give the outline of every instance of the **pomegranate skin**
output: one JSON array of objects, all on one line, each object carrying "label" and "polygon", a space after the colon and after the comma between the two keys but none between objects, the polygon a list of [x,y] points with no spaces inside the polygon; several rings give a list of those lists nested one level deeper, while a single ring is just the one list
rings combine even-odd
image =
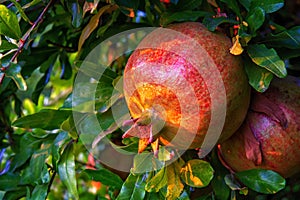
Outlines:
[{"label": "pomegranate skin", "polygon": [[[210,123],[211,117],[211,100],[207,85],[217,90],[216,78],[212,71],[217,70],[223,82],[226,94],[226,112],[225,123],[221,134],[220,141],[224,140],[230,137],[241,125],[245,117],[249,105],[250,97],[250,89],[246,75],[240,57],[234,56],[229,53],[229,49],[232,45],[231,40],[221,33],[213,33],[207,30],[201,23],[193,22],[187,22],[169,25],[167,28],[177,32],[186,37],[183,37],[171,34],[166,35],[155,32],[147,35],[130,57],[125,68],[123,81],[125,98],[132,117],[133,118],[138,118],[147,110],[152,109],[156,110],[159,116],[165,120],[165,127],[159,132],[157,136],[163,145],[169,145],[181,149],[186,149],[188,143],[188,148],[192,149],[201,147]],[[200,69],[206,73],[211,74],[210,81],[205,80],[197,68],[189,59],[194,56],[200,58],[200,64],[207,65],[211,59],[215,67],[204,67]],[[186,38],[192,38],[196,44],[183,48],[189,42]],[[213,99],[217,105],[224,101],[221,96]],[[180,136],[177,135],[179,129],[185,133]],[[193,114],[183,115],[184,110]],[[202,48],[204,52],[194,55]],[[193,105],[197,105],[200,110],[195,109]],[[174,140],[175,135],[178,139]]]},{"label": "pomegranate skin", "polygon": [[245,121],[241,128],[228,140],[223,143],[219,146],[220,156],[227,166],[234,171],[242,171],[257,168],[267,169],[275,171],[285,177],[289,177],[300,172],[300,80],[290,76],[284,79],[277,79],[273,80],[268,90],[262,94],[257,93],[253,95],[251,105]]}]

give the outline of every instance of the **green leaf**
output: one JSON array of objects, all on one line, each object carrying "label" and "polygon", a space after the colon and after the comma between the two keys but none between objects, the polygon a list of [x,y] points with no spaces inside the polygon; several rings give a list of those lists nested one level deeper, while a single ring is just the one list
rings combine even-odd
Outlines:
[{"label": "green leaf", "polygon": [[110,18],[108,22],[104,25],[100,27],[97,31],[97,37],[102,37],[108,28],[111,27],[112,24],[117,21],[117,19],[120,13],[120,9],[117,9],[117,10],[113,12],[110,16]]},{"label": "green leaf", "polygon": [[75,167],[75,157],[73,151],[73,146],[72,144],[68,146],[67,146],[64,151],[58,164],[58,173],[61,180],[67,188],[69,193],[70,192],[73,195],[75,199],[79,199],[77,188],[76,172]]},{"label": "green leaf", "polygon": [[203,0],[188,0],[190,1],[182,0],[177,0],[179,1],[175,4],[177,5],[172,5],[172,7],[171,8],[178,11],[188,10],[192,10],[197,8],[201,5],[202,1]]},{"label": "green leaf", "polygon": [[2,38],[0,45],[0,52],[1,52],[13,49],[17,49],[19,47],[15,44],[11,43],[6,40],[5,40]]},{"label": "green leaf", "polygon": [[234,24],[238,24],[238,21],[224,17],[219,17],[215,18],[209,17],[205,17],[203,21],[203,24],[209,29],[207,30],[214,31],[215,31],[217,27],[221,24],[226,23]]},{"label": "green leaf", "polygon": [[220,1],[224,3],[232,10],[239,16],[241,15],[240,12],[239,6],[236,0],[222,0]]},{"label": "green leaf", "polygon": [[207,162],[199,159],[192,159],[194,160],[189,160],[181,170],[181,178],[187,185],[200,188],[205,187],[209,184],[213,177],[214,173],[214,171],[210,164],[210,163]]},{"label": "green leaf", "polygon": [[85,173],[88,175],[91,180],[98,181],[102,183],[107,186],[111,186],[117,189],[121,189],[122,187],[123,182],[121,178],[117,175],[110,171],[104,168],[102,169],[95,170],[87,169],[82,172]]},{"label": "green leaf", "polygon": [[254,63],[270,71],[274,74],[280,78],[286,77],[287,73],[284,62],[283,62],[277,54],[277,52],[273,49],[269,49],[263,44],[255,44],[253,45],[249,45],[247,49],[248,53],[248,54]]},{"label": "green leaf", "polygon": [[236,190],[239,191],[240,194],[247,195],[248,193],[248,189],[247,187],[243,187],[239,184],[237,180],[234,179],[231,174],[229,174],[225,176],[224,179],[226,184],[231,190],[236,191]]},{"label": "green leaf", "polygon": [[215,172],[214,176],[211,182],[211,183],[216,199],[220,199],[220,200],[224,199],[228,199],[230,195],[230,189],[226,184],[224,180],[224,178],[229,172],[222,164],[219,160],[217,153],[217,149],[214,149],[211,154],[211,162],[210,162]]},{"label": "green leaf", "polygon": [[25,163],[31,156],[32,154],[40,148],[42,142],[41,140],[34,137],[29,133],[27,133],[23,135],[20,141],[20,144],[19,151],[15,156],[13,160],[11,165],[13,170],[19,167]]},{"label": "green leaf", "polygon": [[147,172],[150,172],[154,170],[158,170],[162,168],[164,164],[165,163],[160,161],[156,158],[155,158],[153,154],[146,152],[148,153],[144,153],[136,154],[134,158],[133,167],[130,171],[134,174],[139,174]]},{"label": "green leaf", "polygon": [[247,11],[249,11],[252,0],[239,0],[240,3],[245,7]]},{"label": "green leaf", "polygon": [[18,89],[22,91],[26,91],[27,89],[27,85],[24,79],[21,74],[21,69],[20,65],[19,65],[15,63],[10,63],[10,65],[7,69],[5,73],[7,77],[10,77],[14,81],[18,88]]},{"label": "green leaf", "polygon": [[203,17],[208,15],[212,15],[209,12],[201,11],[183,10],[185,11],[175,12],[166,12],[162,14],[160,20],[160,24],[161,26],[165,26],[173,22],[193,21],[196,21],[198,18]]},{"label": "green leaf", "polygon": [[30,20],[25,13],[21,5],[15,0],[10,0],[15,6],[18,10],[18,12],[19,12],[21,16],[24,20],[25,21],[29,23],[30,23]]},{"label": "green leaf", "polygon": [[249,11],[247,16],[246,19],[247,22],[249,26],[252,33],[253,33],[263,25],[265,18],[265,13],[263,9],[259,7],[255,7]]},{"label": "green leaf", "polygon": [[270,170],[256,169],[251,169],[253,170],[249,170],[236,173],[235,176],[244,184],[248,187],[257,192],[263,193],[266,194],[272,194],[276,193],[284,188],[286,183],[285,179],[275,172]]},{"label": "green leaf", "polygon": [[9,10],[6,6],[1,4],[0,7],[0,35],[4,35],[17,40],[21,38],[21,32],[20,28],[16,14]]},{"label": "green leaf", "polygon": [[151,177],[147,182],[145,188],[146,191],[149,192],[157,192],[162,188],[167,185],[168,179],[168,177],[166,167],[164,167],[158,171],[159,172],[154,175],[156,176]]},{"label": "green leaf", "polygon": [[[166,198],[170,200],[176,199],[179,198],[184,188],[184,186],[181,181],[180,176],[181,164],[177,161],[175,161],[167,166],[167,178],[168,176],[167,185],[167,191]],[[185,198],[181,198],[179,199],[183,199]]]},{"label": "green leaf", "polygon": [[61,152],[62,148],[70,138],[67,132],[63,131],[59,133],[55,139],[52,146],[52,162],[53,168],[57,171],[58,162],[59,162],[61,156]]},{"label": "green leaf", "polygon": [[251,9],[251,8],[260,7],[267,13],[272,13],[277,11],[284,6],[284,0],[263,0],[265,1],[259,0],[252,0],[251,2],[250,11]]},{"label": "green leaf", "polygon": [[40,128],[48,130],[59,129],[61,124],[71,115],[71,111],[67,110],[58,110],[44,109],[37,113],[30,115],[25,116],[20,118],[13,122],[13,126],[25,128]]},{"label": "green leaf", "polygon": [[265,92],[268,88],[273,78],[273,74],[269,71],[257,65],[251,61],[249,60],[247,60],[243,63],[245,63],[245,70],[248,76],[249,83],[256,91],[261,92]]},{"label": "green leaf", "polygon": [[48,184],[41,184],[43,185],[39,185],[35,186],[32,192],[32,194],[30,200],[45,200],[48,194]]},{"label": "green leaf", "polygon": [[78,2],[78,0],[74,0],[70,1],[67,1],[68,8],[72,15],[72,25],[76,28],[80,27],[80,26],[82,23],[83,17],[82,19],[83,15],[83,11],[81,7]]},{"label": "green leaf", "polygon": [[17,189],[20,179],[20,176],[15,174],[9,173],[7,173],[0,176],[0,190],[7,191],[8,191],[12,190]]},{"label": "green leaf", "polygon": [[291,49],[300,49],[300,26],[296,26],[288,30],[283,31],[277,34],[266,37],[266,39],[262,41],[267,45],[274,47],[283,47]]},{"label": "green leaf", "polygon": [[119,194],[116,200],[131,200],[144,199],[146,191],[145,190],[145,182],[143,176],[144,175],[138,175],[136,176],[132,174],[130,174],[127,178],[123,185]]}]

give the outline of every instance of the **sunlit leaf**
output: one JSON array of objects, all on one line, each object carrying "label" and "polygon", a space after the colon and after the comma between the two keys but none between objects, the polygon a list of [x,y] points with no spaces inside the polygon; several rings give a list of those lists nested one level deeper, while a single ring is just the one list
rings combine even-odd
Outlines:
[{"label": "sunlit leaf", "polygon": [[281,78],[286,77],[287,73],[284,62],[279,57],[274,49],[269,49],[263,44],[256,44],[252,45],[249,45],[247,49],[248,53],[248,54],[254,63],[270,71],[277,76]]},{"label": "sunlit leaf", "polygon": [[16,44],[11,43],[6,40],[2,39],[1,43],[0,44],[0,52],[7,51],[7,50],[16,49],[18,48]]},{"label": "sunlit leaf", "polygon": [[257,192],[263,193],[266,194],[273,194],[281,190],[285,187],[286,182],[284,178],[282,177],[277,173],[273,171],[269,170],[257,169],[252,169],[254,170],[249,170],[236,173],[235,176],[244,184],[248,187]]},{"label": "sunlit leaf", "polygon": [[4,35],[14,39],[20,39],[21,37],[21,32],[17,17],[15,13],[14,13],[10,10],[4,5],[1,4],[0,7],[0,35]]},{"label": "sunlit leaf", "polygon": [[168,179],[167,171],[166,167],[164,167],[158,171],[155,175],[156,176],[151,177],[147,182],[146,187],[145,185],[145,190],[148,192],[157,192],[163,187],[167,185]]},{"label": "sunlit leaf", "polygon": [[150,172],[154,170],[158,170],[162,168],[164,164],[165,163],[160,161],[156,158],[155,158],[153,154],[146,152],[148,153],[144,153],[136,154],[134,158],[133,168],[131,170],[132,173],[135,174],[139,174],[147,172]]},{"label": "sunlit leaf", "polygon": [[55,139],[52,146],[52,164],[54,169],[57,170],[58,163],[60,159],[62,150],[63,147],[70,138],[67,132],[63,131],[59,133]]},{"label": "sunlit leaf", "polygon": [[192,159],[194,160],[190,160],[182,167],[181,172],[181,178],[186,184],[191,186],[200,188],[205,187],[209,184],[213,177],[214,171],[210,164],[210,163],[207,162],[199,159]]},{"label": "sunlit leaf", "polygon": [[75,165],[75,159],[73,151],[73,145],[70,145],[65,148],[65,149],[58,164],[58,172],[60,180],[62,181],[67,188],[70,193],[72,194],[75,199],[79,199],[79,197],[77,189],[77,183]]},{"label": "sunlit leaf", "polygon": [[[177,199],[180,195],[183,190],[184,186],[181,181],[180,176],[180,171],[182,166],[181,166],[179,162],[175,161],[167,166],[167,175],[168,179],[167,184],[167,191],[166,198],[169,200]],[[185,198],[180,198],[183,199]]]},{"label": "sunlit leaf", "polygon": [[90,35],[98,26],[99,21],[101,16],[106,12],[113,8],[115,6],[111,5],[108,5],[101,7],[97,14],[92,17],[89,22],[82,31],[82,32],[79,39],[78,44],[78,51],[80,51],[85,41]]},{"label": "sunlit leaf", "polygon": [[119,194],[116,199],[117,200],[131,200],[144,199],[146,191],[145,190],[145,181],[143,177],[143,175],[136,175],[130,174],[127,178],[123,185]]}]

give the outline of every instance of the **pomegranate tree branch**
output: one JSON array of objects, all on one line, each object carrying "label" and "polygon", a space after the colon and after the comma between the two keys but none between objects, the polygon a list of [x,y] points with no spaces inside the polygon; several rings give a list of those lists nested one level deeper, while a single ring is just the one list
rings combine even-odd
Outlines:
[{"label": "pomegranate tree branch", "polygon": [[26,32],[20,40],[20,44],[18,48],[18,49],[13,56],[10,61],[13,62],[15,61],[18,56],[22,51],[23,48],[31,33],[41,22],[45,14],[50,7],[51,5],[55,0],[50,0],[49,2],[43,10],[39,16],[28,31]]}]

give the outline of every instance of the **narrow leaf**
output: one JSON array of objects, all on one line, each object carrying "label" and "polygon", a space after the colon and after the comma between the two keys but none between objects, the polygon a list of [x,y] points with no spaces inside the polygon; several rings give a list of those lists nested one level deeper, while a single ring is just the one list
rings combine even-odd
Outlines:
[{"label": "narrow leaf", "polygon": [[100,8],[100,9],[97,14],[92,17],[89,22],[82,31],[81,35],[80,36],[78,44],[78,51],[80,51],[85,41],[90,35],[98,26],[99,21],[101,16],[106,12],[114,6],[112,5],[107,5]]},{"label": "narrow leaf", "polygon": [[199,159],[195,159],[193,160],[189,160],[186,164],[181,170],[181,177],[184,182],[188,185],[193,186],[191,187],[196,187],[200,188],[205,187],[209,184],[213,177],[214,171],[210,164],[207,162]]},{"label": "narrow leaf", "polygon": [[123,182],[121,178],[119,176],[108,170],[103,168],[104,169],[95,170],[87,169],[83,171],[84,173],[88,174],[88,175],[91,180],[98,181],[104,184],[104,185],[111,186],[117,189],[121,189],[122,187]]},{"label": "narrow leaf", "polygon": [[264,43],[273,47],[283,47],[291,49],[300,49],[300,26],[296,26],[288,30],[286,30],[274,35],[272,35],[268,37],[264,40]]},{"label": "narrow leaf", "polygon": [[171,13],[167,12],[163,13],[160,19],[160,24],[161,26],[165,26],[173,22],[191,21],[196,21],[198,18],[203,17],[211,14],[208,12],[203,11],[199,11],[185,10],[186,11],[174,12]]},{"label": "narrow leaf", "polygon": [[272,13],[276,11],[277,11],[284,6],[284,0],[263,0],[265,1],[258,0],[254,0],[252,1],[251,2],[251,6],[250,6],[251,8],[249,9],[256,7],[260,7],[267,13]]},{"label": "narrow leaf", "polygon": [[30,20],[25,13],[21,5],[15,0],[10,0],[15,6],[18,10],[18,12],[19,12],[21,16],[24,20],[25,21],[29,23],[32,22]]},{"label": "narrow leaf", "polygon": [[127,178],[123,185],[119,194],[116,200],[131,200],[144,199],[146,193],[145,188],[145,181],[143,177],[143,175],[140,175],[136,176],[132,174],[130,174]]},{"label": "narrow leaf", "polygon": [[52,163],[53,167],[57,172],[58,167],[57,167],[61,156],[61,152],[62,148],[64,145],[68,140],[70,138],[67,132],[63,131],[59,133],[55,139],[52,146]]},{"label": "narrow leaf", "polygon": [[220,1],[226,3],[228,7],[232,10],[239,16],[241,15],[240,12],[240,10],[238,4],[236,0],[222,0]]},{"label": "narrow leaf", "polygon": [[45,200],[48,194],[48,184],[41,184],[43,185],[39,185],[35,186],[35,187],[32,192],[32,196],[31,196],[30,200]]},{"label": "narrow leaf", "polygon": [[259,7],[256,7],[251,10],[250,10],[246,19],[247,22],[253,34],[257,29],[259,29],[261,27],[264,22],[265,18],[265,13],[263,9]]},{"label": "narrow leaf", "polygon": [[12,78],[16,85],[17,85],[18,89],[22,91],[26,91],[27,89],[27,85],[24,79],[21,74],[21,69],[20,65],[19,65],[15,63],[10,63],[10,65],[6,71],[6,76]]},{"label": "narrow leaf", "polygon": [[274,49],[269,49],[263,44],[256,44],[252,45],[249,45],[247,49],[248,50],[248,54],[254,63],[270,71],[277,76],[281,78],[286,77],[287,73],[284,62],[279,57]]},{"label": "narrow leaf", "polygon": [[0,7],[0,35],[4,35],[17,40],[21,38],[21,32],[17,17],[15,13],[14,13],[10,10],[4,5],[1,4]]},{"label": "narrow leaf", "polygon": [[15,121],[14,120],[13,126],[15,126],[25,128],[40,128],[48,130],[59,129],[61,124],[71,115],[71,111],[67,110],[56,110],[44,109],[46,110],[41,110],[40,112],[30,115],[25,116],[20,118]]},{"label": "narrow leaf", "polygon": [[75,159],[73,151],[73,145],[68,145],[70,146],[67,146],[63,153],[61,157],[61,159],[58,164],[58,173],[61,180],[67,188],[69,192],[73,195],[75,199],[79,199],[77,188],[77,184],[75,166]]},{"label": "narrow leaf", "polygon": [[284,188],[286,183],[284,178],[282,177],[277,173],[273,171],[269,170],[257,169],[252,169],[254,170],[249,170],[236,173],[235,176],[244,184],[248,187],[257,192],[263,193],[266,194],[273,194],[283,189]]},{"label": "narrow leaf", "polygon": [[145,187],[145,190],[148,192],[157,192],[163,187],[167,185],[168,178],[167,173],[166,167],[163,167],[159,172],[149,180],[148,181]]}]

